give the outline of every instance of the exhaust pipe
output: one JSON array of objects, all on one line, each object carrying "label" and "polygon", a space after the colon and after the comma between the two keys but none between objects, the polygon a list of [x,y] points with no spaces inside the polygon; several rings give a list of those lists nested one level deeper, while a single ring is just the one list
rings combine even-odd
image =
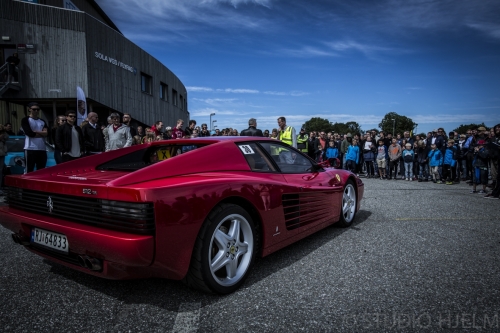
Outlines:
[{"label": "exhaust pipe", "polygon": [[23,245],[25,246],[30,245],[29,239],[20,235],[21,234],[13,234],[11,235],[13,240],[16,244]]},{"label": "exhaust pipe", "polygon": [[94,258],[84,255],[79,255],[78,258],[78,262],[80,266],[88,269],[94,271],[101,271],[102,269],[102,261],[99,259]]}]

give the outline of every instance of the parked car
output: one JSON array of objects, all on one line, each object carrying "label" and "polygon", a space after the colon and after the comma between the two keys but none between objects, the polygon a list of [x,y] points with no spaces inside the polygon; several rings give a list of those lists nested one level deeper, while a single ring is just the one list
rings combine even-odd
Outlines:
[{"label": "parked car", "polygon": [[364,193],[363,182],[353,173],[319,164],[297,150],[277,140],[253,137],[218,137],[161,141],[125,148],[87,157],[23,175],[6,177],[6,206],[0,207],[0,224],[13,232],[13,241],[50,260],[86,273],[110,279],[157,277],[182,280],[191,286],[204,291],[225,294],[235,291],[250,273],[255,257],[268,255],[334,223],[344,228],[352,224]]},{"label": "parked car", "polygon": [[[23,174],[25,169],[25,157],[24,150],[25,140],[25,136],[10,136],[6,143],[7,143],[7,155],[5,156],[5,160],[6,174]],[[56,165],[54,157],[54,148],[46,142],[47,156],[47,167]]]}]

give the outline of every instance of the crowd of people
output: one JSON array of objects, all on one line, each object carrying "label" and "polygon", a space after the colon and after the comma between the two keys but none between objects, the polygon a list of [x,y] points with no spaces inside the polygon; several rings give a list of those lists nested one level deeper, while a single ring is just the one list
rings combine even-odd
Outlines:
[{"label": "crowd of people", "polygon": [[[353,135],[349,133],[342,135],[336,133],[310,132],[308,137],[309,143],[308,154],[318,162],[331,158],[339,158],[342,162],[342,168],[349,170],[357,174],[363,174],[368,178],[378,178],[382,180],[400,180],[424,182],[431,181],[435,183],[450,185],[466,182],[472,187],[471,192],[482,194],[487,198],[498,198],[500,184],[499,180],[498,167],[500,147],[500,123],[489,130],[484,127],[472,128],[463,133],[451,132],[446,133],[442,127],[427,133],[424,138],[419,135],[411,136],[409,131],[394,136],[390,133],[372,131],[364,134],[357,133]],[[487,193],[487,187],[493,188],[492,193]]]},{"label": "crowd of people", "polygon": [[[463,133],[452,132],[446,133],[442,127],[430,132],[424,138],[419,135],[411,136],[409,131],[394,136],[390,133],[372,131],[365,133],[344,134],[321,131],[311,131],[307,133],[305,128],[301,128],[298,135],[293,127],[286,125],[286,117],[278,117],[277,128],[263,131],[257,128],[257,119],[251,118],[248,122],[249,128],[241,131],[232,128],[209,130],[206,122],[199,126],[195,120],[190,120],[185,128],[183,119],[179,119],[174,127],[164,127],[163,121],[157,121],[149,127],[132,126],[132,117],[128,112],[122,115],[113,112],[107,119],[107,125],[99,125],[98,115],[92,111],[80,126],[76,125],[76,112],[71,110],[57,117],[54,126],[49,130],[44,120],[39,117],[40,106],[34,102],[28,105],[29,115],[21,120],[21,133],[26,136],[25,146],[26,172],[44,168],[47,160],[45,148],[45,139],[55,147],[54,157],[58,164],[89,155],[155,141],[214,136],[250,136],[267,137],[285,142],[308,155],[317,162],[332,161],[340,161],[339,167],[369,178],[378,178],[382,180],[398,180],[440,183],[450,185],[457,184],[464,180],[472,186],[471,193],[481,193],[487,198],[499,198],[498,164],[500,147],[500,123],[489,130],[484,127],[472,128]],[[0,125],[0,170],[6,153],[5,142],[9,135],[13,135],[11,124]],[[488,186],[494,189],[491,193],[487,193]]]}]

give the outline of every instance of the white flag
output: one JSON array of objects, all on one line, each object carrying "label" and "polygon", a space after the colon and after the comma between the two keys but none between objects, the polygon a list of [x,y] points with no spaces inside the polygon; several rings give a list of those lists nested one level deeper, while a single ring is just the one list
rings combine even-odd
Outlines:
[{"label": "white flag", "polygon": [[77,123],[75,123],[79,126],[87,117],[87,108],[85,94],[81,87],[77,86]]}]

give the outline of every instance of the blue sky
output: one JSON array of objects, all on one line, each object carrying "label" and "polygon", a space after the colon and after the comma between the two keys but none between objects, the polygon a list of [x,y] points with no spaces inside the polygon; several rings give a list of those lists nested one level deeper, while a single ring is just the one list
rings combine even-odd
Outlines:
[{"label": "blue sky", "polygon": [[277,128],[276,118],[285,115],[288,124],[298,128],[312,117],[321,117],[333,122],[357,121],[364,130],[376,127],[386,113],[393,112],[412,118],[418,125],[418,132],[444,127],[448,131],[463,123],[482,123],[492,126],[500,122],[500,0],[423,0],[339,1],[333,0],[313,1],[239,0],[96,0],[125,36],[159,60],[175,73],[188,89],[188,107],[191,119],[209,123],[209,113],[214,113],[218,128],[232,127],[242,131],[250,117],[256,118],[260,129]]}]

